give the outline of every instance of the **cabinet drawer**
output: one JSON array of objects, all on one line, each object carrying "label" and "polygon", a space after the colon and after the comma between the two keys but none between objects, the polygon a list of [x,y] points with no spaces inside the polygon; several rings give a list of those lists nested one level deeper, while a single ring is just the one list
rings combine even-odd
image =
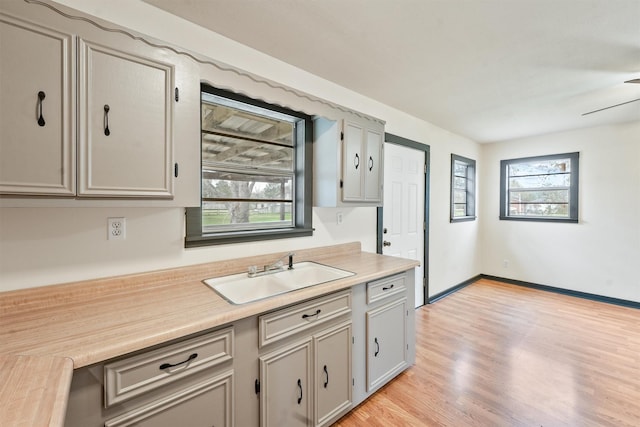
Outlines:
[{"label": "cabinet drawer", "polygon": [[214,332],[111,363],[105,364],[104,371],[105,407],[122,402],[208,368],[233,359],[233,327],[224,329]]},{"label": "cabinet drawer", "polygon": [[404,274],[385,278],[375,281],[367,283],[367,304],[369,304],[386,299],[399,294],[404,295],[406,288]]},{"label": "cabinet drawer", "polygon": [[259,343],[260,347],[275,342],[324,323],[330,320],[351,312],[351,291],[349,290],[316,299],[267,314],[259,317]]}]

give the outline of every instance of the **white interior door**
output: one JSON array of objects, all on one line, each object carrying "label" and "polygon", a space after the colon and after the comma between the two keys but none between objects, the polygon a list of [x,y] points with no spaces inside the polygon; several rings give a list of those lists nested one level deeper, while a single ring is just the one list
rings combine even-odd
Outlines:
[{"label": "white interior door", "polygon": [[383,254],[413,259],[420,261],[421,265],[415,269],[416,278],[415,283],[415,305],[419,306],[424,304],[424,221],[425,199],[425,152],[391,143],[386,143],[384,150],[384,192],[383,215]]}]

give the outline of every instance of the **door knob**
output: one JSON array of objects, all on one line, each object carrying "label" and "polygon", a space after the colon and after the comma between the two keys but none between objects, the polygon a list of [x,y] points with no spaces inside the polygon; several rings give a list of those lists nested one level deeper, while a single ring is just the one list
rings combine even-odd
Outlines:
[{"label": "door knob", "polygon": [[385,241],[383,241],[383,246],[391,246],[391,242]]}]

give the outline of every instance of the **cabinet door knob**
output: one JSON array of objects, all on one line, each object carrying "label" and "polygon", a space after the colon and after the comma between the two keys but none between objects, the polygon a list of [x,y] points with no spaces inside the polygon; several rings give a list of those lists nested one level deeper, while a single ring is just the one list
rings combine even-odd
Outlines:
[{"label": "cabinet door knob", "polygon": [[109,105],[105,104],[104,107],[104,132],[105,136],[109,136],[110,134],[109,125],[108,114],[110,109]]},{"label": "cabinet door knob", "polygon": [[359,166],[360,160],[358,153],[356,153],[354,159],[354,165],[356,170],[357,170]]},{"label": "cabinet door knob", "polygon": [[39,90],[38,95],[38,114],[39,116],[37,121],[38,125],[42,127],[45,126],[45,121],[43,117],[43,107],[42,105],[44,100],[46,96],[45,92]]},{"label": "cabinet door knob", "polygon": [[388,247],[386,246],[391,246],[391,242],[387,241],[383,241],[383,246]]}]

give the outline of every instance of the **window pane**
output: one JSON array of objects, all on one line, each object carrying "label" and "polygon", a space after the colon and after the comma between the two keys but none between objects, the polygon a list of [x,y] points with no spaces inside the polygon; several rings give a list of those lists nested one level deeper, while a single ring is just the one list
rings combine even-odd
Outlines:
[{"label": "window pane", "polygon": [[[219,105],[202,102],[202,128],[203,130],[250,138],[268,142],[273,142],[293,147],[294,126],[291,120],[286,121],[277,119],[277,118],[258,115],[256,111],[248,112],[224,105]],[[270,112],[269,115],[274,117],[275,113]],[[245,105],[244,108],[252,108]]]},{"label": "window pane", "polygon": [[509,205],[509,216],[525,216],[548,217],[569,217],[569,204],[563,204],[543,203],[535,204],[523,204],[513,203]]},{"label": "window pane", "polygon": [[271,176],[249,175],[240,173],[219,171],[203,171],[202,190],[202,197],[205,199],[215,198],[222,199],[263,199],[292,200],[292,192],[293,178],[284,176]]},{"label": "window pane", "polygon": [[559,174],[557,175],[546,175],[521,177],[513,177],[509,179],[509,186],[511,189],[516,188],[531,188],[554,187],[570,187],[570,174]]},{"label": "window pane", "polygon": [[561,190],[548,190],[526,191],[510,191],[510,203],[547,203],[551,202],[560,203],[569,203],[569,189],[563,189]]},{"label": "window pane", "polygon": [[203,202],[202,211],[202,222],[203,230],[212,229],[218,231],[228,225],[230,229],[255,229],[273,226],[290,227],[292,224],[292,203],[238,202]]},{"label": "window pane", "polygon": [[556,159],[550,160],[534,161],[523,163],[516,163],[510,164],[508,168],[509,176],[521,176],[525,175],[548,174],[570,172],[571,170],[571,160],[567,158],[562,159]]},{"label": "window pane", "polygon": [[454,204],[454,217],[463,217],[467,216],[467,205],[465,204]]},{"label": "window pane", "polygon": [[454,203],[457,204],[459,203],[466,204],[466,200],[467,194],[465,190],[461,190],[455,189],[454,192]]},{"label": "window pane", "polygon": [[455,162],[454,160],[454,175],[464,177],[468,176],[467,175],[467,165],[464,163],[460,162],[456,160]]},{"label": "window pane", "polygon": [[289,171],[293,170],[294,165],[293,158],[294,148],[269,144],[262,142],[232,137],[202,133],[202,156],[203,164],[215,165],[216,164]]},{"label": "window pane", "polygon": [[454,188],[457,189],[465,190],[466,192],[467,180],[464,178],[454,177]]}]

